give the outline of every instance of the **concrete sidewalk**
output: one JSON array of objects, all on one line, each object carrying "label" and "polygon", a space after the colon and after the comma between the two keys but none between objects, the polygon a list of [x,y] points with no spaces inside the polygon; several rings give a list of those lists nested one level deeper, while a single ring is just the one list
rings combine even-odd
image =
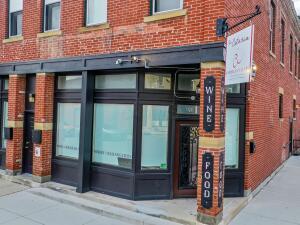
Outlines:
[{"label": "concrete sidewalk", "polygon": [[238,215],[229,225],[300,225],[300,156],[294,156],[289,159],[283,168],[279,172],[259,193]]}]

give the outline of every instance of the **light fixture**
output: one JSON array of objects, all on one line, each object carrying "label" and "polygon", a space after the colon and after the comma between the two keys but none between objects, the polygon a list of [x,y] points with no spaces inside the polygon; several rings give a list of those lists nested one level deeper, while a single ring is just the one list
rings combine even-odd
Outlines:
[{"label": "light fixture", "polygon": [[258,69],[257,66],[253,60],[252,67],[252,71],[251,76],[254,78],[256,76],[257,70]]},{"label": "light fixture", "polygon": [[116,60],[115,64],[117,65],[121,65],[125,63],[127,63],[127,62],[132,64],[133,63],[138,63],[142,61],[141,59],[136,56],[132,56],[131,59],[122,59],[120,58]]}]

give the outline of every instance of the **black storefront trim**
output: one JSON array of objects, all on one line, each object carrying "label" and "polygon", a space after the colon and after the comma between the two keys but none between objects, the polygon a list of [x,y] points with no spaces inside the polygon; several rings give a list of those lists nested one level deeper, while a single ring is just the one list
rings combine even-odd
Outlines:
[{"label": "black storefront trim", "polygon": [[117,59],[128,59],[133,56],[137,56],[143,59],[147,59],[149,63],[149,66],[162,66],[169,65],[167,66],[198,64],[201,62],[212,61],[224,61],[224,42],[219,43],[215,43],[203,45],[196,45],[179,47],[160,49],[119,53],[106,54],[94,56],[80,57],[66,58],[32,61],[0,64],[0,75],[17,74],[23,74],[43,72],[69,72],[76,71],[99,70],[139,68],[143,68],[145,63],[126,63],[122,65],[116,65]]}]

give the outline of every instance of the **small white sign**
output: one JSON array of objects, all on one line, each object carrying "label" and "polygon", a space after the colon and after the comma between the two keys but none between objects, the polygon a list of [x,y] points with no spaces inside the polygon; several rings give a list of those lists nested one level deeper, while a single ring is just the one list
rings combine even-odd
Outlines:
[{"label": "small white sign", "polygon": [[226,68],[225,85],[244,83],[249,82],[251,77],[252,72],[253,56],[254,30],[254,25],[251,26],[240,31],[232,35],[227,38],[226,64]]},{"label": "small white sign", "polygon": [[41,155],[41,148],[39,147],[35,147],[35,157],[40,157]]}]

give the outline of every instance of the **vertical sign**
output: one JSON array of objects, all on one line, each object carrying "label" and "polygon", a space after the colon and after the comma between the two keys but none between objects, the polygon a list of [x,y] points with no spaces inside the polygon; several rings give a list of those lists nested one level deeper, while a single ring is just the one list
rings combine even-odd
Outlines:
[{"label": "vertical sign", "polygon": [[219,164],[219,174],[218,191],[218,207],[221,208],[223,204],[223,189],[224,173],[224,153],[223,151],[220,155]]},{"label": "vertical sign", "polygon": [[207,209],[208,209],[212,208],[213,200],[213,155],[210,153],[204,153],[202,157],[202,206]]},{"label": "vertical sign", "polygon": [[203,123],[204,129],[206,132],[210,132],[214,130],[215,128],[215,82],[216,84],[214,76],[208,76],[204,81],[204,119]]},{"label": "vertical sign", "polygon": [[253,57],[254,30],[254,24],[232,35],[227,38],[226,64],[226,85],[242,83],[250,82],[250,77],[252,73]]},{"label": "vertical sign", "polygon": [[221,84],[221,99],[220,116],[220,128],[221,132],[224,132],[225,128],[225,109],[226,111],[225,102],[226,93],[225,86],[225,79],[226,78],[222,77]]}]

